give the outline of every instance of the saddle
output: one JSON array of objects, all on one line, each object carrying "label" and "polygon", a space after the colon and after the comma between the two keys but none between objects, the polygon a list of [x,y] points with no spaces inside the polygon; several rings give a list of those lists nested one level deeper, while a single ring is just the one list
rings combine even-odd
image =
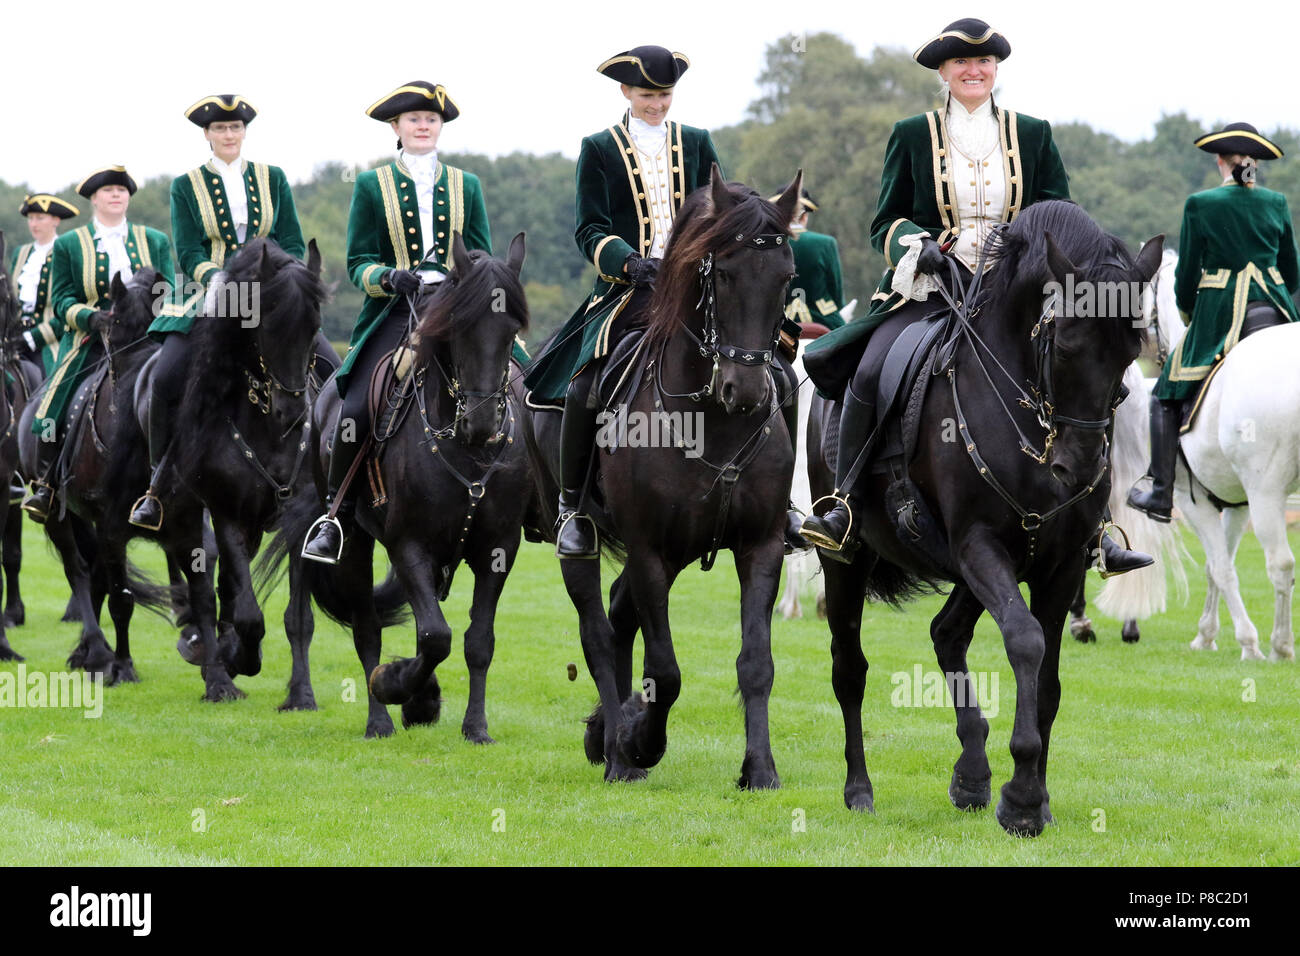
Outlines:
[{"label": "saddle", "polygon": [[[1276,307],[1269,303],[1256,301],[1249,305],[1243,320],[1238,342],[1263,329],[1285,324],[1289,321]],[[1183,413],[1179,433],[1185,434],[1192,430],[1212,381],[1222,366],[1227,353],[1223,353],[1214,364],[1211,370],[1202,381],[1193,398],[1183,403]]]}]

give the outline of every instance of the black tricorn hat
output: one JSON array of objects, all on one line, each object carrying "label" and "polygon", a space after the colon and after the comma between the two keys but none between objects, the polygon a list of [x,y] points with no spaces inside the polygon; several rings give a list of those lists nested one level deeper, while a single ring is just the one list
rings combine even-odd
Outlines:
[{"label": "black tricorn hat", "polygon": [[996,32],[984,21],[972,17],[952,22],[939,34],[915,51],[913,58],[922,65],[930,69],[937,69],[946,60],[958,57],[995,56],[1000,60],[1008,59],[1011,51],[1010,44],[1002,34]]},{"label": "black tricorn hat", "polygon": [[79,210],[73,205],[51,194],[38,193],[26,196],[19,210],[20,216],[26,216],[32,213],[43,213],[53,215],[60,219],[72,218],[79,215]]},{"label": "black tricorn hat", "polygon": [[1263,136],[1250,124],[1242,122],[1227,124],[1222,130],[1203,135],[1195,141],[1194,145],[1207,152],[1224,155],[1239,154],[1261,160],[1272,160],[1284,156],[1281,148]]},{"label": "black tricorn hat", "polygon": [[597,67],[598,72],[623,84],[635,87],[654,89],[665,89],[673,87],[690,66],[690,60],[683,54],[670,51],[663,47],[650,45],[636,47],[607,59]]},{"label": "black tricorn hat", "polygon": [[367,115],[377,120],[386,121],[394,120],[404,112],[425,111],[438,112],[445,123],[453,121],[459,114],[458,108],[442,85],[416,80],[402,85],[373,104],[366,111]]},{"label": "black tricorn hat", "polygon": [[78,194],[88,199],[100,188],[111,185],[120,185],[126,187],[132,196],[137,190],[137,185],[122,166],[111,166],[96,171],[91,174],[78,185],[77,190]]},{"label": "black tricorn hat", "polygon": [[186,118],[195,124],[206,129],[209,124],[220,121],[243,121],[247,126],[255,117],[258,111],[239,94],[218,94],[203,98],[188,108],[185,113]]}]

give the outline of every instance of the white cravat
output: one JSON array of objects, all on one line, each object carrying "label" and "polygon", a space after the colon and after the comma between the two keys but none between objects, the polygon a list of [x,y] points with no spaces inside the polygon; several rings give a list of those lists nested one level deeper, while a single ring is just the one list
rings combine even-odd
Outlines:
[{"label": "white cravat", "polygon": [[998,124],[993,112],[992,96],[987,99],[972,111],[968,111],[964,105],[950,95],[946,115],[946,122],[950,140],[962,152],[968,156],[982,160],[999,142]]},{"label": "white cravat", "polygon": [[133,270],[125,244],[129,224],[125,219],[115,227],[108,227],[97,219],[92,219],[97,251],[108,255],[109,261],[108,277],[110,282],[115,274],[120,274],[124,283],[132,277]]},{"label": "white cravat", "polygon": [[35,244],[25,263],[18,280],[19,296],[23,312],[30,313],[34,311],[39,289],[41,271],[55,240],[51,239],[47,244]]},{"label": "white cravat", "polygon": [[[400,159],[410,172],[415,186],[423,247],[425,254],[436,248],[434,222],[434,194],[438,171],[437,150],[418,156],[402,150]],[[426,272],[426,283],[442,279],[442,273]],[[436,261],[436,252],[429,261]]]},{"label": "white cravat", "polygon": [[652,243],[648,255],[655,258],[662,258],[673,220],[672,189],[672,178],[668,168],[667,153],[668,126],[666,122],[652,125],[636,117],[629,117],[628,129],[638,153],[638,160],[642,183],[645,187],[650,210]]},{"label": "white cravat", "polygon": [[227,201],[227,206],[239,242],[243,243],[246,239],[248,219],[248,205],[246,188],[244,178],[244,161],[238,157],[234,163],[227,163],[213,154],[211,164],[221,177]]}]

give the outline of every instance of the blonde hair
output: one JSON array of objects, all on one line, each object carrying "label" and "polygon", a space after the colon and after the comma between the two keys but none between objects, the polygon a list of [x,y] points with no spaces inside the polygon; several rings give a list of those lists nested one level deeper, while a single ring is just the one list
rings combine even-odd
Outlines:
[{"label": "blonde hair", "polygon": [[1220,159],[1225,166],[1229,167],[1232,178],[1239,184],[1249,188],[1254,187],[1256,180],[1257,168],[1257,161],[1252,157],[1241,154],[1220,154]]}]

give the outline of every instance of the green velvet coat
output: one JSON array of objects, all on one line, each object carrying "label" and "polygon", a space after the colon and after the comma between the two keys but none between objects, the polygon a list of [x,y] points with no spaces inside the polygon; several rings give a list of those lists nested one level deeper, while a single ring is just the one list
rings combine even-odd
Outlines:
[{"label": "green velvet coat", "polygon": [[1178,307],[1189,327],[1179,346],[1171,354],[1152,393],[1159,399],[1185,399],[1193,396],[1216,362],[1236,345],[1249,301],[1270,301],[1292,322],[1299,318],[1291,295],[1300,289],[1300,270],[1291,216],[1285,195],[1259,186],[1246,188],[1234,182],[1193,194],[1186,201],[1180,235],[1179,259],[1175,274],[1175,294]]},{"label": "green velvet coat", "polygon": [[[30,330],[38,349],[36,360],[41,364],[46,378],[50,375],[54,367],[56,350],[63,331],[63,322],[55,313],[50,292],[50,279],[53,257],[52,248],[42,267],[34,309],[32,316],[37,324]],[[36,244],[32,242],[19,246],[10,258],[9,272],[14,300],[18,301],[20,275]]]},{"label": "green velvet coat", "polygon": [[[582,255],[596,266],[598,277],[592,292],[551,341],[550,345],[532,364],[524,381],[538,399],[555,400],[564,397],[571,379],[593,358],[603,357],[611,346],[610,329],[633,289],[623,277],[623,263],[633,253],[648,255],[653,245],[653,219],[628,128],[626,114],[622,122],[583,139],[577,166],[576,223],[575,238]],[[674,218],[691,191],[708,183],[712,164],[719,161],[708,131],[668,121],[673,192],[671,199]]]},{"label": "green velvet coat", "polygon": [[[248,220],[244,244],[240,243],[234,225],[225,214],[228,202],[222,177],[210,162],[174,179],[170,191],[171,222],[178,266],[185,276],[204,286],[245,243],[259,237],[271,238],[286,252],[300,259],[305,253],[305,246],[292,195],[285,175],[279,167],[244,161],[244,182],[248,206]],[[160,315],[149,328],[155,338],[171,332],[189,333],[202,297],[200,293],[191,296],[189,301]]]},{"label": "green velvet coat", "polygon": [[[347,268],[352,282],[368,296],[351,334],[348,352],[335,378],[341,394],[345,394],[350,375],[361,346],[382,323],[399,299],[379,284],[388,269],[409,269],[421,261],[423,249],[428,248],[421,231],[418,199],[411,173],[400,160],[357,175],[349,216]],[[481,185],[477,176],[439,162],[434,195],[435,260],[427,263],[421,268],[446,273],[452,268],[451,238],[454,231],[460,231],[467,249],[491,252],[490,228]]]},{"label": "green velvet coat", "polygon": [[[108,255],[97,251],[93,222],[58,237],[51,252],[51,294],[55,316],[64,324],[55,367],[33,422],[33,434],[43,434],[48,419],[61,424],[66,404],[88,370],[84,368],[92,337],[89,322],[96,311],[107,310],[112,307]],[[170,306],[173,272],[171,243],[163,232],[141,225],[129,225],[125,245],[133,271],[149,267],[159,272],[159,281],[165,284],[164,294]]]},{"label": "green velvet coat", "polygon": [[846,324],[838,311],[845,304],[842,284],[841,260],[836,240],[831,236],[811,231],[792,232],[790,247],[794,254],[796,277],[790,281],[786,317],[800,323],[820,323],[832,331]]},{"label": "green velvet coat", "polygon": [[[886,149],[877,209],[871,228],[871,245],[885,256],[888,269],[872,299],[867,315],[809,344],[806,356],[864,347],[870,332],[906,300],[891,289],[895,266],[907,251],[901,240],[909,235],[926,234],[942,244],[961,232],[962,222],[956,201],[948,149],[948,136],[943,110],[933,110],[896,123]],[[1068,177],[1046,121],[993,106],[998,121],[1007,188],[1001,222],[1012,222],[1022,209],[1045,199],[1070,199]]]}]

